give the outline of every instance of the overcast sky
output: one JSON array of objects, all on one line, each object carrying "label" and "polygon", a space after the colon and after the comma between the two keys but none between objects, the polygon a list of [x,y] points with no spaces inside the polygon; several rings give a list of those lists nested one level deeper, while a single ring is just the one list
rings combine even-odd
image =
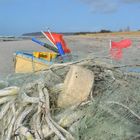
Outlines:
[{"label": "overcast sky", "polygon": [[102,29],[107,29],[116,31],[122,28],[126,28],[128,25],[132,30],[136,30],[140,29],[140,0],[0,0],[0,35],[21,35],[22,33],[33,32],[44,30],[48,27],[53,31],[58,32],[63,32],[86,31],[98,31]]}]

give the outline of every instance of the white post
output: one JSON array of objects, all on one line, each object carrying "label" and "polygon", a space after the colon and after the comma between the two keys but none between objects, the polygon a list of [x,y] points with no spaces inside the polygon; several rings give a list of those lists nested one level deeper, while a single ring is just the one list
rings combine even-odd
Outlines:
[{"label": "white post", "polygon": [[111,39],[109,43],[110,48],[111,50],[111,41],[112,43]]},{"label": "white post", "polygon": [[40,32],[51,42],[54,47],[58,49],[57,47],[50,39],[43,31]]},{"label": "white post", "polygon": [[[109,52],[111,49],[112,45],[112,41],[110,39],[109,44]],[[111,56],[110,54],[111,62],[112,66],[113,65],[113,61]]]},{"label": "white post", "polygon": [[50,31],[48,27],[48,31],[50,35],[53,40],[54,42],[55,40]]}]

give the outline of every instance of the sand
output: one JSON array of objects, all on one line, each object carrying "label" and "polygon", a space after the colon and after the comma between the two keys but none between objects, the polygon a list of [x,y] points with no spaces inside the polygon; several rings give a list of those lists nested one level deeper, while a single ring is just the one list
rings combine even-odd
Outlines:
[{"label": "sand", "polygon": [[[89,56],[89,55],[99,57],[104,57],[109,56],[109,41],[110,39],[116,41],[122,39],[122,37],[108,37],[110,36],[105,37],[101,37],[81,36],[65,36],[65,41],[66,39],[67,44],[72,51],[72,53],[75,57],[82,58]],[[0,78],[8,75],[14,73],[14,68],[13,55],[16,51],[20,50],[33,51],[45,51],[47,50],[43,47],[42,47],[28,39],[27,40],[9,41],[0,42]],[[123,53],[123,59],[120,61],[124,64],[130,64],[128,65],[135,64],[140,64],[140,38],[136,37],[132,37],[133,45],[129,48],[124,50]],[[46,41],[45,39],[42,40]]]}]

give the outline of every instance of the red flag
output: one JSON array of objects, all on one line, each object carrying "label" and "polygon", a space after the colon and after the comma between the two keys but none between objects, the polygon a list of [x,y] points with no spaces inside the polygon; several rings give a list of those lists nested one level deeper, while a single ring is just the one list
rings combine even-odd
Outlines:
[{"label": "red flag", "polygon": [[123,53],[123,49],[126,48],[130,47],[132,45],[132,41],[129,39],[124,39],[126,40],[122,40],[119,42],[113,42],[112,40],[111,44],[110,53],[112,57],[113,58],[117,60],[120,60],[122,57]]},{"label": "red flag", "polygon": [[121,49],[126,48],[130,46],[131,46],[132,42],[130,39],[124,39],[126,40],[122,40],[119,42],[113,42],[112,40],[111,45],[111,47],[114,48],[123,48]]},{"label": "red flag", "polygon": [[[63,36],[62,34],[52,33],[51,34],[49,32],[44,32],[49,38],[55,44],[59,42],[60,42],[65,53],[70,53],[72,51],[67,47],[66,42],[64,41]],[[52,38],[52,37],[54,37]],[[53,39],[54,38],[54,39]]]}]

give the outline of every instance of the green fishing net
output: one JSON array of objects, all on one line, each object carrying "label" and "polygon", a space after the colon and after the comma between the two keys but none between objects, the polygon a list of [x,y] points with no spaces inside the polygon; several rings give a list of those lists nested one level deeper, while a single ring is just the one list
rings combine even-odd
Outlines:
[{"label": "green fishing net", "polygon": [[[95,76],[95,81],[91,96],[88,101],[83,104],[77,106],[73,108],[71,107],[64,109],[55,109],[52,113],[53,118],[56,122],[65,117],[68,121],[68,117],[70,117],[69,124],[62,126],[73,135],[76,140],[140,140],[140,74],[133,72],[133,73],[122,71],[120,65],[119,67],[107,64],[98,60],[92,59],[86,59],[77,62],[71,63],[67,65],[60,65],[54,66],[46,70],[37,73],[27,74],[18,74],[10,76],[6,79],[6,86],[16,85],[21,87],[21,90],[27,83],[32,83],[37,80],[41,80],[44,81],[47,87],[50,88],[58,84],[63,83],[66,75],[69,70],[71,65],[79,65],[88,69],[94,72]],[[49,139],[57,139],[54,135]],[[78,83],[82,85],[83,87],[82,83]],[[53,98],[53,96],[50,97]]]}]

